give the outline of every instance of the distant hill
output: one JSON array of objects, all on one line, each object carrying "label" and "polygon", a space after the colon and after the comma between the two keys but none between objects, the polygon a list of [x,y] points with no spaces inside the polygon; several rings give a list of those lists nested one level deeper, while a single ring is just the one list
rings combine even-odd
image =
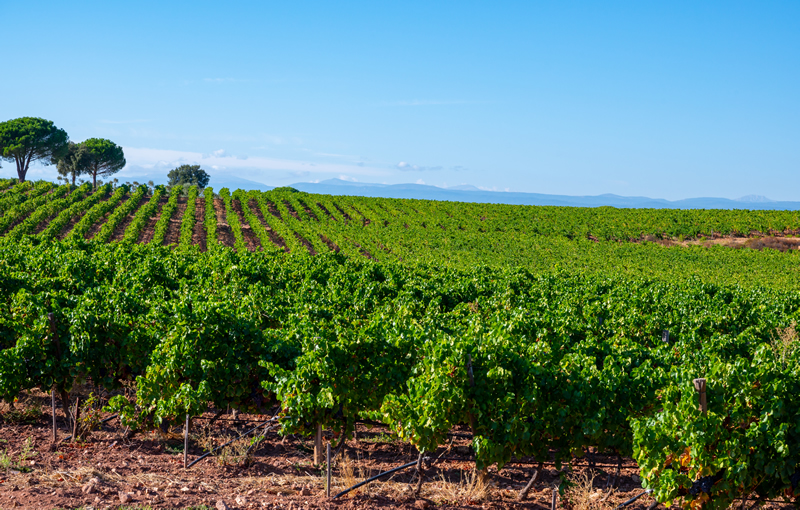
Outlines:
[{"label": "distant hill", "polygon": [[336,179],[330,179],[317,183],[297,183],[290,186],[299,190],[311,193],[373,197],[400,198],[523,205],[540,205],[586,207],[610,206],[620,208],[642,208],[713,209],[786,210],[800,210],[800,202],[787,202],[773,201],[763,196],[751,195],[734,200],[722,198],[704,197],[673,201],[643,197],[628,197],[611,194],[605,194],[593,196],[574,196],[531,193],[486,191],[469,185],[464,185],[447,188],[416,184],[399,184],[393,185],[353,182]]}]

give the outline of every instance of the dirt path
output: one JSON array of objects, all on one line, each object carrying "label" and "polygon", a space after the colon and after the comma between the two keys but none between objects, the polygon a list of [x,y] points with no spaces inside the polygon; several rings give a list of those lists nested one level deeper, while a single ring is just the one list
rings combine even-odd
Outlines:
[{"label": "dirt path", "polygon": [[156,209],[155,214],[149,218],[148,222],[140,234],[138,241],[139,244],[147,244],[151,242],[154,236],[156,224],[158,223],[164,206],[168,201],[168,196],[162,196],[159,200]]},{"label": "dirt path", "polygon": [[[246,437],[187,469],[183,469],[183,442],[180,424],[162,434],[140,433],[125,440],[119,419],[112,419],[100,428],[85,435],[80,442],[62,441],[68,434],[64,415],[59,404],[56,413],[60,443],[52,444],[49,394],[32,391],[17,404],[17,410],[32,410],[27,423],[3,423],[0,437],[14,467],[0,476],[0,508],[74,508],[90,505],[96,508],[115,508],[120,504],[161,509],[205,505],[214,509],[221,500],[231,509],[370,509],[375,508],[424,509],[433,507],[447,509],[550,509],[552,488],[558,484],[558,473],[552,463],[546,462],[526,502],[516,503],[516,494],[525,485],[537,463],[533,458],[514,459],[501,470],[489,468],[489,484],[482,486],[471,483],[474,466],[469,429],[456,428],[449,448],[440,447],[432,456],[439,459],[428,471],[420,499],[412,497],[413,469],[408,469],[352,492],[338,500],[327,500],[324,490],[325,468],[313,465],[312,439],[299,436],[279,436],[273,428],[256,448],[247,453],[250,442]],[[332,495],[365,478],[416,460],[418,453],[411,446],[392,437],[391,431],[381,426],[357,426],[358,439],[348,439],[343,457],[336,460],[332,470]],[[218,446],[268,419],[269,415],[241,415],[235,422],[229,414],[210,424],[212,410],[192,420],[188,454],[189,462],[197,459],[209,447]],[[619,488],[609,496],[608,509],[642,492],[637,465],[630,459],[623,459]],[[616,456],[594,454],[593,485],[580,496],[587,499],[603,487],[616,470]],[[590,471],[586,456],[572,459],[570,477],[577,482]],[[647,495],[626,508],[644,510],[654,501]],[[324,437],[335,445],[339,440],[328,430]],[[90,389],[78,387],[76,393],[85,397]],[[28,455],[21,458],[27,442]],[[792,508],[774,504],[770,508]]]},{"label": "dirt path", "polygon": [[252,199],[248,202],[248,206],[262,224],[267,232],[272,243],[286,252],[289,252],[284,239],[277,234],[268,224],[265,220],[260,208],[256,202]]},{"label": "dirt path", "polygon": [[[59,240],[63,240],[69,233],[74,227],[85,215],[91,208],[87,210],[80,214],[72,217],[68,223],[64,226],[60,232],[57,237]],[[103,198],[98,201],[95,205],[107,202],[112,198],[113,192],[110,192]],[[98,224],[100,221],[98,219]]]},{"label": "dirt path", "polygon": [[231,228],[227,222],[225,206],[222,199],[214,199],[214,204],[217,222],[217,226],[216,233],[218,242],[224,246],[233,247],[235,243],[235,239],[232,232]]},{"label": "dirt path", "polygon": [[[88,230],[85,236],[87,240],[91,239],[100,231],[110,215],[114,212],[116,208],[109,211],[102,217],[97,220]],[[130,194],[126,194],[116,207],[120,207],[121,206],[130,199]]]},{"label": "dirt path", "polygon": [[139,209],[150,200],[150,196],[143,196],[140,200],[135,209],[130,213],[116,226],[112,235],[109,242],[117,242],[121,240],[124,236],[125,231],[132,221]]},{"label": "dirt path", "polygon": [[241,227],[244,240],[249,251],[257,251],[261,249],[261,244],[259,240],[252,230],[251,226],[247,222],[244,216],[241,202],[237,199],[232,199],[232,206],[238,217]]},{"label": "dirt path", "polygon": [[205,216],[205,198],[197,198],[195,204],[195,221],[192,234],[192,244],[200,246],[201,251],[206,251],[207,249],[206,243]]},{"label": "dirt path", "polygon": [[170,220],[164,240],[164,245],[166,246],[179,244],[180,239],[180,233],[182,220],[187,206],[187,198],[183,197],[179,197],[177,201],[176,208]]}]

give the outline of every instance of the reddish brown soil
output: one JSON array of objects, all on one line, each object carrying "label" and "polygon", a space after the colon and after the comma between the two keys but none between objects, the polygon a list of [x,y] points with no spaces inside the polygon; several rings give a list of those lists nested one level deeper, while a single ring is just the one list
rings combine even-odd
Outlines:
[{"label": "reddish brown soil", "polygon": [[125,231],[132,221],[136,214],[139,209],[150,200],[150,196],[143,196],[140,200],[136,208],[116,226],[112,235],[109,242],[116,242],[121,240],[124,236]]},{"label": "reddish brown soil", "polygon": [[342,209],[339,205],[334,202],[333,203],[334,207],[336,208],[345,219],[346,221],[350,221],[352,220],[351,216]]},{"label": "reddish brown soil", "polygon": [[244,217],[241,203],[237,198],[232,201],[232,206],[238,217],[241,227],[243,238],[249,251],[257,251],[261,249],[261,244],[258,238],[254,233],[251,227]]},{"label": "reddish brown soil", "polygon": [[308,216],[315,221],[318,221],[318,218],[311,208],[304,202],[302,200],[298,200],[298,202],[303,208]]},{"label": "reddish brown soil", "polygon": [[146,244],[151,242],[154,236],[155,227],[159,220],[164,206],[168,201],[168,196],[162,196],[159,200],[156,209],[155,214],[149,218],[148,222],[140,233],[138,241],[139,244]]},{"label": "reddish brown soil", "polygon": [[164,245],[166,246],[179,244],[180,239],[180,232],[181,224],[187,205],[187,198],[183,197],[179,197],[176,204],[176,208],[170,220],[164,240]]},{"label": "reddish brown soil", "polygon": [[217,221],[217,227],[216,232],[218,243],[231,247],[236,243],[231,228],[227,222],[225,206],[222,199],[214,199],[214,204]]},{"label": "reddish brown soil", "polygon": [[305,238],[297,232],[293,232],[298,241],[305,246],[305,247],[311,255],[316,255],[317,253],[315,249],[311,243]]},{"label": "reddish brown soil", "polygon": [[266,201],[266,203],[268,207],[268,211],[275,217],[280,220],[282,220],[280,213],[274,203],[270,201]]},{"label": "reddish brown soil", "polygon": [[[108,216],[112,214],[114,210],[112,210],[107,212],[103,217],[98,219],[98,221],[89,228],[85,236],[87,240],[91,239],[100,231],[107,220]],[[130,194],[124,196],[122,200],[118,203],[117,207],[119,207],[127,201],[130,198]]]},{"label": "reddish brown soil", "polygon": [[338,253],[340,251],[340,247],[326,236],[320,233],[319,236],[322,242],[323,242],[327,245],[330,250]]},{"label": "reddish brown soil", "polygon": [[267,232],[273,244],[281,248],[286,252],[290,252],[286,244],[284,239],[277,234],[269,225],[266,221],[257,203],[252,199],[248,202],[248,206],[262,224]]},{"label": "reddish brown soil", "polygon": [[[81,220],[88,211],[75,216],[63,227],[57,238],[63,240],[80,220]],[[99,200],[96,205],[106,202],[112,197],[112,193],[108,193],[105,197]]]},{"label": "reddish brown soil", "polygon": [[195,222],[193,226],[192,237],[192,244],[200,246],[201,251],[207,251],[206,240],[206,232],[204,223],[205,215],[205,198],[197,198],[195,204]]},{"label": "reddish brown soil", "polygon": [[317,202],[316,204],[324,213],[328,215],[330,219],[336,220],[335,216],[332,214],[330,212],[326,207],[321,204],[322,203]]},{"label": "reddish brown soil", "polygon": [[[445,508],[450,509],[550,509],[552,488],[558,484],[558,473],[552,463],[546,463],[525,503],[516,502],[516,494],[525,485],[537,463],[532,458],[516,459],[501,470],[489,468],[489,483],[482,496],[471,496],[465,492],[474,468],[468,429],[453,430],[452,443],[433,452],[431,458],[438,459],[427,471],[420,500],[412,496],[414,469],[409,468],[332,501],[324,496],[324,466],[313,465],[313,440],[296,436],[279,437],[272,429],[246,462],[229,449],[229,456],[210,456],[187,470],[183,469],[182,436],[179,426],[165,434],[142,433],[126,438],[118,419],[113,419],[77,442],[67,441],[66,419],[59,405],[56,412],[59,442],[53,444],[48,394],[32,391],[24,406],[17,403],[17,410],[36,408],[42,413],[25,423],[4,423],[0,431],[3,448],[14,463],[12,470],[0,474],[0,508],[75,508],[88,505],[98,508],[118,508],[122,496],[135,508],[147,505],[157,510],[202,505],[214,508],[221,499],[231,509],[281,508],[338,509],[398,508],[403,509]],[[410,445],[393,439],[383,426],[358,425],[357,438],[347,441],[344,457],[332,464],[332,495],[350,485],[345,473],[347,465],[361,479],[416,460],[418,454]],[[239,415],[239,421],[228,415],[210,424],[211,411],[192,421],[188,453],[190,463],[204,453],[201,440],[215,446],[267,420],[268,415]],[[642,491],[635,462],[624,458],[618,489],[612,493],[605,508],[612,508]],[[594,454],[594,489],[602,489],[616,470],[616,457]],[[586,456],[572,459],[569,476],[574,479],[590,471]],[[642,510],[654,501],[645,495],[627,508]],[[27,460],[19,460],[27,440],[31,447]],[[791,506],[768,502],[764,508],[791,508]],[[325,436],[336,446],[336,436],[326,431]],[[566,501],[559,500],[559,508],[571,508]],[[231,446],[248,445],[247,437]],[[86,398],[89,389],[80,389],[76,392]]]},{"label": "reddish brown soil", "polygon": [[284,205],[287,209],[289,212],[295,219],[300,220],[298,213],[296,211],[292,205],[288,200],[283,200]]}]

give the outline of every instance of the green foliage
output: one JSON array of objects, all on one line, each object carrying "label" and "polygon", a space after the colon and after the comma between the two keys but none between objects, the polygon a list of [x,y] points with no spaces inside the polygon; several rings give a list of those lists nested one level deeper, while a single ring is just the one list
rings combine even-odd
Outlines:
[{"label": "green foliage", "polygon": [[201,169],[200,165],[190,165],[184,164],[172,170],[168,173],[168,187],[179,186],[196,186],[199,188],[203,188],[207,187],[210,177],[207,172]]},{"label": "green foliage", "polygon": [[93,138],[82,141],[80,145],[85,148],[86,156],[86,173],[92,176],[93,187],[97,188],[97,178],[100,176],[107,176],[112,175],[122,169],[126,164],[123,149],[108,139]]},{"label": "green foliage", "polygon": [[41,161],[45,163],[54,163],[64,156],[68,148],[68,135],[63,129],[59,129],[50,121],[44,119],[32,117],[25,117],[10,120],[0,123],[0,158],[16,163],[19,182],[24,182],[31,161]]}]

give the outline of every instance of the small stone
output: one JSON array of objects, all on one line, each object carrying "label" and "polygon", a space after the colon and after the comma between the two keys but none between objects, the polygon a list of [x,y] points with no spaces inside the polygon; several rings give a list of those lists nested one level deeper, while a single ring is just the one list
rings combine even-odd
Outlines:
[{"label": "small stone", "polygon": [[235,500],[237,505],[244,506],[248,505],[247,504],[247,498],[246,498],[243,496],[237,496]]},{"label": "small stone", "polygon": [[251,496],[255,493],[255,489],[252,489],[248,491],[247,492],[246,494],[249,496]]},{"label": "small stone", "polygon": [[121,464],[122,467],[128,467],[128,463],[125,461],[124,460]]},{"label": "small stone", "polygon": [[90,481],[84,485],[83,486],[81,490],[83,494],[92,494],[96,492],[96,489],[95,484]]},{"label": "small stone", "polygon": [[131,502],[133,498],[131,493],[121,492],[119,494],[119,499],[121,504],[126,504]]},{"label": "small stone", "polygon": [[414,507],[420,510],[425,510],[429,508],[430,504],[428,501],[424,500],[418,500],[414,502]]},{"label": "small stone", "polygon": [[191,490],[191,488],[185,486],[180,489],[181,492],[186,493],[190,492]]},{"label": "small stone", "polygon": [[230,510],[230,507],[224,502],[225,501],[221,499],[217,501],[216,506],[215,505],[216,510]]},{"label": "small stone", "polygon": [[305,487],[301,489],[299,493],[302,496],[310,496],[312,495],[312,491],[307,487]]}]

